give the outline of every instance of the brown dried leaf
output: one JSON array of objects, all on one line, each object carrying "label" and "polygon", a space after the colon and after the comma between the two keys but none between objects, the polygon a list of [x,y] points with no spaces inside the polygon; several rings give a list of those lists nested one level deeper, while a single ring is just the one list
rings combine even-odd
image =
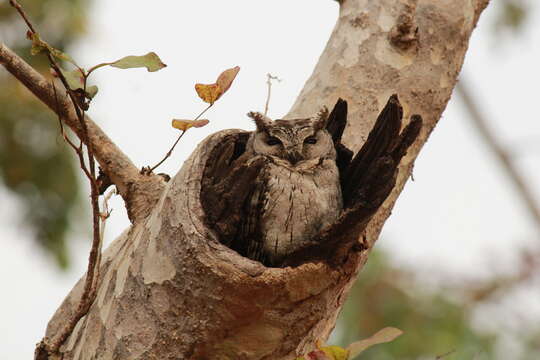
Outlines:
[{"label": "brown dried leaf", "polygon": [[222,95],[222,91],[218,84],[195,84],[195,88],[197,93],[202,100],[208,103],[212,104]]},{"label": "brown dried leaf", "polygon": [[402,331],[396,328],[392,327],[387,327],[382,329],[370,337],[350,344],[347,348],[349,352],[349,359],[352,359],[370,347],[377,344],[386,343],[392,341],[403,333]]},{"label": "brown dried leaf", "polygon": [[218,77],[216,83],[210,84],[196,84],[195,87],[197,93],[202,100],[208,103],[212,104],[216,101],[229,89],[238,73],[240,69],[237,65],[236,67],[223,71]]},{"label": "brown dried leaf", "polygon": [[192,127],[199,128],[204,126],[208,124],[209,120],[205,119],[191,120],[177,119],[173,119],[172,122],[172,126],[177,129],[184,131],[186,131],[190,128]]},{"label": "brown dried leaf", "polygon": [[238,73],[240,71],[240,67],[236,65],[236,67],[228,69],[222,72],[219,76],[216,82],[217,85],[221,88],[222,92],[223,93],[224,93],[229,89]]}]

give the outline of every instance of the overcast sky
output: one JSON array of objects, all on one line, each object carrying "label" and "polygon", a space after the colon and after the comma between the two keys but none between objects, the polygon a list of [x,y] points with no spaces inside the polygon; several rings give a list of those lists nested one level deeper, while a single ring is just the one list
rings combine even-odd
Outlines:
[{"label": "overcast sky", "polygon": [[[189,130],[173,155],[159,170],[174,175],[197,143],[210,133],[226,128],[254,129],[245,113],[263,110],[266,97],[266,76],[268,72],[284,80],[273,87],[269,116],[279,117],[287,112],[312,70],[333,28],[338,12],[337,4],[331,0],[261,1],[111,1],[97,0],[88,15],[90,23],[88,35],[71,53],[83,67],[114,60],[126,55],[140,55],[154,50],[169,67],[151,74],[143,70],[101,69],[92,76],[100,90],[89,113],[139,167],[152,164],[161,158],[178,134],[170,126],[171,118],[192,118],[205,107],[192,88],[196,82],[211,83],[222,70],[238,65],[241,70],[233,86],[206,115],[212,121],[206,128]],[[519,250],[539,243],[534,226],[494,159],[475,132],[459,99],[454,95],[441,120],[415,164],[414,181],[408,183],[383,231],[378,247],[388,250],[397,263],[431,273],[453,274],[457,277],[484,277],[496,272],[512,271]],[[537,103],[540,50],[540,29],[529,26],[540,21],[537,8],[523,33],[517,38],[495,37],[492,31],[494,10],[488,7],[474,33],[463,71],[491,124],[504,144],[512,147],[515,160],[530,182],[536,185],[536,196],[540,199],[540,125],[538,113],[530,108]],[[0,244],[0,271],[3,283],[0,311],[0,359],[31,359],[35,343],[43,336],[46,323],[74,283],[84,273],[91,232],[72,234],[74,266],[68,273],[61,273],[37,250],[20,224],[16,200],[1,189],[0,225],[2,240]],[[120,198],[111,202],[114,211],[107,225],[106,242],[110,242],[129,224]],[[540,316],[539,298],[520,296],[528,315]]]}]

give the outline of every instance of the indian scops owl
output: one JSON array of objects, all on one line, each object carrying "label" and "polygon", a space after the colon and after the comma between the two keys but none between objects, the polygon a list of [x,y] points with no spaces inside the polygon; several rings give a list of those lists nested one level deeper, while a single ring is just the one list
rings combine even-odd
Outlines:
[{"label": "indian scops owl", "polygon": [[[417,137],[422,127],[422,118],[415,114],[401,132],[403,109],[396,95],[392,95],[378,117],[362,148],[355,155],[340,142],[347,123],[347,102],[339,99],[330,114],[325,108],[312,118],[273,121],[259,113],[247,114],[257,123],[255,132],[231,131],[212,151],[206,164],[201,193],[201,200],[207,216],[208,225],[215,230],[220,242],[244,256],[268,266],[286,266],[316,259],[328,259],[341,254],[335,250],[362,249],[357,243],[358,236],[393,188],[401,159]],[[344,239],[342,235],[353,230],[357,234]]]},{"label": "indian scops owl", "polygon": [[[247,114],[256,122],[256,130],[251,135],[246,145],[246,155],[254,158],[261,157],[265,159],[266,163],[256,180],[256,184],[246,203],[246,216],[240,225],[240,232],[245,235],[251,234],[253,239],[245,250],[247,257],[271,264],[277,263],[304,245],[325,227],[334,223],[340,214],[342,207],[342,198],[338,168],[336,164],[336,151],[332,137],[326,129],[328,113],[322,112],[313,118],[273,121],[259,113]],[[258,235],[256,240],[254,234]]]}]

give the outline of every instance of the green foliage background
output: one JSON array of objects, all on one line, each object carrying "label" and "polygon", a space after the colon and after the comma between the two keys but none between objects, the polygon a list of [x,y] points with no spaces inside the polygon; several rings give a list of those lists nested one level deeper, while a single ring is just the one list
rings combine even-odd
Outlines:
[{"label": "green foliage background", "polygon": [[471,326],[466,308],[463,304],[451,300],[442,292],[431,292],[421,288],[415,283],[414,275],[406,270],[393,267],[384,253],[375,251],[371,255],[349,295],[348,299],[338,320],[336,338],[337,344],[344,347],[353,342],[370,336],[386,326],[396,327],[404,331],[403,335],[389,344],[379,345],[368,350],[358,358],[383,360],[398,359],[402,360],[423,359],[434,359],[438,356],[452,352],[443,358],[448,359],[491,359],[494,355],[495,337],[476,332]]}]

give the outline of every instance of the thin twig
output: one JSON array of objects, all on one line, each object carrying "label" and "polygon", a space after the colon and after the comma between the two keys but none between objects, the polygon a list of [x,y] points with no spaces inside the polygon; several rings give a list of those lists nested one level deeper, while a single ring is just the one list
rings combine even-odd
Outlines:
[{"label": "thin twig", "polygon": [[[480,136],[495,155],[507,176],[514,185],[517,192],[535,225],[540,235],[540,207],[536,201],[534,196],[523,176],[511,160],[509,152],[497,139],[495,135],[489,127],[487,119],[484,117],[470,92],[466,82],[462,76],[460,80],[456,86],[456,90],[461,97]],[[530,279],[537,271],[540,266],[540,262],[536,260],[540,254],[540,250],[536,250],[531,255],[530,251],[522,253],[520,264],[517,275],[508,277],[495,279],[488,283],[484,283],[480,286],[476,286],[470,291],[472,300],[476,302],[484,300],[494,294],[502,291]]]},{"label": "thin twig", "polygon": [[454,349],[450,351],[440,355],[436,356],[435,360],[439,360],[444,358],[456,352],[456,350]]},{"label": "thin twig", "polygon": [[[178,143],[185,133],[187,131],[182,131],[182,132],[176,140],[170,149],[166,154],[163,159],[158,162],[157,164],[150,168],[144,168],[142,172],[146,174],[150,174],[168,158],[170,157],[174,149]],[[194,121],[198,120],[205,112],[213,106],[212,102],[208,107],[203,110],[200,114],[195,117]]]},{"label": "thin twig", "polygon": [[[80,301],[74,314],[59,332],[57,336],[48,343],[45,338],[38,346],[38,353],[43,353],[54,354],[58,353],[60,347],[71,334],[75,326],[78,322],[88,311],[95,298],[98,279],[94,275],[99,264],[100,237],[99,224],[100,215],[99,211],[98,194],[98,190],[95,172],[95,160],[93,154],[92,144],[89,140],[88,130],[85,118],[85,113],[84,109],[80,108],[75,96],[68,84],[56,61],[48,49],[46,54],[50,64],[65,88],[71,101],[81,126],[82,132],[80,137],[81,145],[77,147],[66,135],[63,128],[62,119],[60,119],[62,135],[68,144],[74,149],[78,156],[81,168],[89,180],[91,189],[91,201],[93,217],[93,235],[92,248],[89,255],[88,266],[84,288]],[[34,34],[36,33],[35,29],[20,5],[16,0],[10,0],[10,4],[14,7],[24,20],[28,27],[30,32]],[[90,169],[85,166],[82,144],[84,140],[87,146],[88,162]],[[53,84],[57,110],[59,106],[56,90]],[[86,77],[85,75],[84,88],[86,92]]]},{"label": "thin twig", "polygon": [[267,97],[265,107],[264,115],[266,116],[268,112],[271,93],[272,80],[277,80],[275,81],[281,82],[281,78],[280,80],[277,76],[274,76],[269,73],[267,73],[267,82],[266,80],[267,86]]},{"label": "thin twig", "polygon": [[95,280],[92,289],[92,294],[95,294],[97,287],[98,281],[97,281],[100,277],[100,266],[102,253],[102,249],[104,241],[106,222],[110,215],[112,211],[112,209],[109,210],[108,202],[112,196],[117,194],[116,189],[117,188],[113,188],[104,196],[102,204],[102,212],[100,215],[101,224],[100,231],[100,239],[98,251],[98,258],[96,262],[96,271]]},{"label": "thin twig", "polygon": [[33,26],[29,20],[28,19],[20,4],[15,0],[10,0],[10,5],[14,7],[19,13],[32,33],[36,33]]},{"label": "thin twig", "polygon": [[470,118],[477,129],[480,136],[496,156],[509,179],[514,185],[518,195],[520,196],[531,218],[535,224],[540,235],[540,207],[536,202],[533,193],[522,175],[512,161],[508,151],[500,144],[495,135],[488,126],[488,122],[480,111],[478,106],[475,102],[468,88],[467,83],[462,76],[456,87],[457,92],[459,93],[470,115]]},{"label": "thin twig", "polygon": [[[63,125],[63,122],[60,116],[58,115],[59,124],[60,128],[60,132],[64,140],[75,152],[78,156],[81,169],[82,169],[86,176],[86,177],[90,179],[92,177],[86,166],[85,162],[84,161],[84,157],[82,151],[82,140],[78,146],[70,139],[69,138],[65,132]],[[57,96],[56,89],[53,84],[52,84],[55,97]]]},{"label": "thin twig", "polygon": [[[54,89],[50,87],[50,81],[37,71],[4,44],[0,42],[0,64],[44,104],[63,119],[64,123],[79,136],[82,131],[79,120],[72,106],[71,100],[63,89],[55,96]],[[86,115],[85,119],[90,133],[90,140],[94,145],[94,156],[106,174],[111,177],[125,201],[127,207],[141,197],[145,198],[149,208],[156,199],[152,200],[148,193],[143,194],[138,190],[133,192],[130,186],[140,178],[139,170],[133,163],[112,141],[93,120]],[[148,179],[147,188],[159,187],[162,181],[156,176]],[[54,85],[60,89],[59,82]],[[132,216],[131,221],[136,221]],[[145,217],[140,214],[136,216]]]}]

